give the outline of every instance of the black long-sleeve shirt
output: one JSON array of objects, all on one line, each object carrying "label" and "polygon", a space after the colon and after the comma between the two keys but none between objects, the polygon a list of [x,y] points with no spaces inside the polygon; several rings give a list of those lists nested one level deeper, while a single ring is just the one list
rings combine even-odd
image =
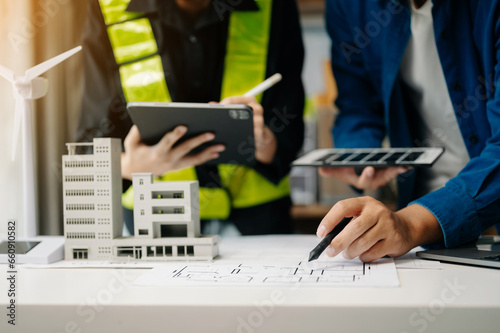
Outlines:
[{"label": "black long-sleeve shirt", "polygon": [[[243,11],[259,10],[254,0],[242,0],[234,7],[234,1],[216,0],[194,21],[180,10],[173,0],[132,0],[126,10],[145,13],[150,20],[161,57],[166,81],[173,102],[206,102],[219,100],[223,75],[230,10]],[[270,181],[276,184],[289,173],[291,161],[295,158],[303,142],[303,121],[304,93],[301,78],[304,53],[296,3],[292,0],[274,0],[269,45],[266,77],[279,72],[284,76],[281,82],[264,93],[261,103],[264,109],[265,122],[275,134],[278,146],[274,161],[269,165],[258,163],[253,167]],[[78,134],[79,141],[89,141],[96,137],[115,137],[124,139],[132,126],[132,122],[126,110],[126,103],[121,86],[120,77],[98,1],[92,0],[89,4],[88,22],[83,35],[85,84]],[[286,199],[246,209],[234,209],[230,218],[244,234],[280,233],[290,231],[289,218],[290,199]],[[210,167],[197,167],[201,187]]]}]

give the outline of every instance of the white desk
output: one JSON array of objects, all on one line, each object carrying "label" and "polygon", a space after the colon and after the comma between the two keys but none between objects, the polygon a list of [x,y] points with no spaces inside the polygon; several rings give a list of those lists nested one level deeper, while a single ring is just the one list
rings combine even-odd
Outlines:
[{"label": "white desk", "polygon": [[[235,332],[239,333],[262,332],[435,332],[500,332],[500,270],[443,264],[443,270],[398,270],[401,288],[314,288],[260,287],[254,288],[222,287],[142,287],[130,285],[134,279],[144,273],[144,269],[22,269],[18,273],[17,324],[15,328],[7,324],[6,313],[7,296],[6,265],[0,265],[0,332],[187,332]],[[244,246],[234,255],[242,258],[252,256]],[[293,237],[294,247],[307,253],[310,249],[301,249],[300,241]],[[224,254],[224,242],[220,252]],[[258,253],[264,249],[255,249]]]}]

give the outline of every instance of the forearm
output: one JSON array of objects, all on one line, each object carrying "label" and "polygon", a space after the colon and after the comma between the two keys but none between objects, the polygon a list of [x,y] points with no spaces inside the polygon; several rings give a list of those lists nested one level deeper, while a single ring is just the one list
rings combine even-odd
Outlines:
[{"label": "forearm", "polygon": [[256,152],[256,159],[260,162],[264,164],[271,164],[275,157],[276,153],[278,147],[276,138],[273,132],[266,126],[265,126],[263,130],[263,137],[261,142],[256,142],[257,147]]},{"label": "forearm", "polygon": [[[302,117],[303,99],[301,99],[294,106],[291,102],[288,106],[281,107],[281,111],[275,107],[265,108],[266,117],[265,138],[266,145],[265,149],[261,149],[260,156],[256,156],[257,162],[254,169],[271,182],[277,184],[290,173],[290,164],[296,157],[303,143],[304,129],[304,125]],[[293,103],[297,99],[292,99]]]},{"label": "forearm", "polygon": [[122,179],[130,180],[131,182],[132,178],[132,172],[130,168],[129,161],[126,154],[122,152],[121,157],[121,169]]}]

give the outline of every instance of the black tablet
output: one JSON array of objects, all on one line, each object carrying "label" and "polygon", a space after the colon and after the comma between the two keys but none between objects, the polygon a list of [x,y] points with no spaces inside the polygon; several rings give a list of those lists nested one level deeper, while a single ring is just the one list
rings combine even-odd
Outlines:
[{"label": "black tablet", "polygon": [[207,162],[207,164],[228,164],[251,165],[255,163],[255,148],[253,124],[253,113],[252,108],[246,105],[229,105],[194,103],[167,103],[145,102],[131,102],[126,106],[133,121],[137,126],[143,142],[149,145],[154,145],[168,132],[180,125],[188,127],[188,132],[179,140],[178,144],[203,133],[210,132],[215,134],[215,139],[196,148],[189,154],[195,154],[212,145],[219,144],[225,145],[226,150],[220,153],[219,158]]},{"label": "black tablet", "polygon": [[441,156],[444,151],[444,147],[423,147],[421,148],[366,148],[344,149],[337,149],[333,148],[327,149],[316,149],[304,155],[293,162],[292,166],[336,167],[362,167],[366,166],[383,167],[395,166],[430,167]]}]

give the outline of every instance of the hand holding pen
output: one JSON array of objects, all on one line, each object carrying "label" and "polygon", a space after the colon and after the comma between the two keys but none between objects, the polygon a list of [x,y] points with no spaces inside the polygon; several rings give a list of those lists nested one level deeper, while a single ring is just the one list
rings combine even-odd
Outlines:
[{"label": "hand holding pen", "polygon": [[277,142],[274,134],[269,127],[265,125],[264,118],[264,110],[261,104],[257,102],[255,97],[266,90],[270,88],[281,80],[281,74],[277,73],[253,88],[247,92],[242,96],[236,96],[223,99],[220,103],[223,104],[244,104],[250,106],[253,110],[255,146],[256,149],[255,154],[257,160],[262,163],[267,164],[271,163],[273,161],[277,148]]},{"label": "hand holding pen", "polygon": [[343,230],[352,219],[352,217],[344,217],[341,222],[336,225],[331,232],[326,235],[314,249],[310,252],[308,262],[318,259],[319,257],[330,244],[335,237]]}]

